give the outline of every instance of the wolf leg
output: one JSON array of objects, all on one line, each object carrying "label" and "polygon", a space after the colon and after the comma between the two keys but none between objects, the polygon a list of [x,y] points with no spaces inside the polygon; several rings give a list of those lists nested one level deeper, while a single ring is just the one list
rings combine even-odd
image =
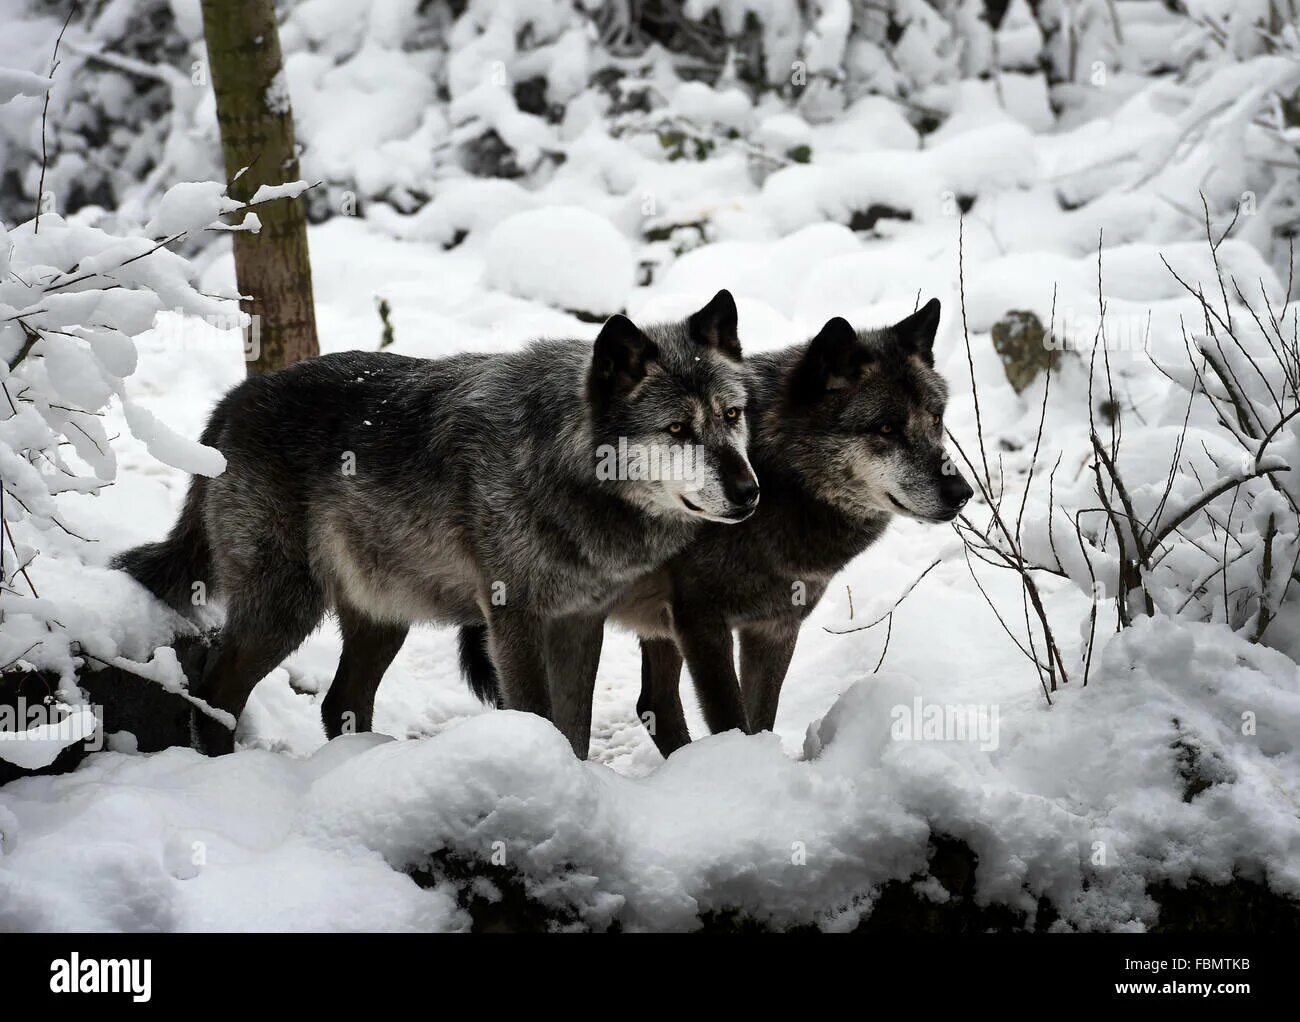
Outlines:
[{"label": "wolf leg", "polygon": [[497,606],[489,608],[488,623],[490,656],[499,676],[503,708],[531,712],[551,720],[551,702],[545,662],[545,622],[537,616],[512,607]]},{"label": "wolf leg", "polygon": [[604,617],[582,615],[555,619],[547,622],[545,647],[547,668],[554,723],[569,740],[578,759],[586,759],[589,751],[593,695],[603,637]]},{"label": "wolf leg", "polygon": [[409,631],[409,625],[376,621],[349,607],[340,606],[337,611],[342,639],[342,652],[335,677],[321,706],[322,720],[328,737],[333,738],[344,733],[371,731],[375,693],[385,672],[399,651]]},{"label": "wolf leg", "polygon": [[[309,627],[299,632],[236,634],[229,630],[223,631],[217,656],[210,662],[197,695],[215,708],[230,712],[237,721],[254,687],[298,647],[310,631]],[[206,754],[214,757],[234,750],[234,731],[205,713],[197,710],[193,720],[195,747]]]},{"label": "wolf leg", "polygon": [[[259,589],[254,600],[245,592],[232,595],[217,654],[205,666],[204,676],[195,694],[214,707],[228,712],[238,720],[255,685],[295,650],[319,622],[324,610],[324,603],[317,588],[308,581],[296,586],[290,578],[281,576]],[[234,732],[209,715],[199,712],[194,717],[193,728],[196,747],[210,756],[234,751]]]},{"label": "wolf leg", "polygon": [[667,639],[642,639],[642,688],[637,707],[638,714],[662,755],[666,758],[678,748],[689,743],[691,739],[685,719],[680,696],[680,679],[683,661],[675,643]]},{"label": "wolf leg", "polygon": [[740,630],[740,654],[742,683],[748,720],[752,731],[771,731],[774,727],[781,688],[793,654],[799,632],[800,622],[796,617],[743,626]]},{"label": "wolf leg", "polygon": [[734,646],[731,632],[724,618],[702,612],[698,609],[674,609],[673,618],[679,645],[694,684],[707,724],[713,734],[733,729],[749,730],[734,661]]}]

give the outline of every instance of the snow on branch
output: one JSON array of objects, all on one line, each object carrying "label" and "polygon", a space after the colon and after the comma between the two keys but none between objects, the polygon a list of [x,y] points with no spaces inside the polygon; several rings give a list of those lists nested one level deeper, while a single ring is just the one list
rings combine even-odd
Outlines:
[{"label": "snow on branch", "polygon": [[[110,232],[52,212],[10,228],[0,228],[0,532],[0,671],[45,671],[58,677],[57,700],[69,708],[82,702],[76,675],[88,665],[116,665],[174,688],[176,680],[160,661],[148,667],[132,661],[109,620],[122,609],[107,606],[125,582],[117,574],[95,566],[88,555],[93,536],[81,536],[60,496],[67,493],[94,494],[113,484],[117,468],[113,438],[104,427],[105,412],[115,400],[123,409],[127,427],[158,461],[191,473],[213,476],[225,470],[220,452],[179,435],[133,399],[126,385],[138,362],[134,338],[151,329],[159,312],[170,311],[225,325],[244,324],[249,319],[228,301],[198,291],[196,268],[169,247],[194,232],[228,227],[221,218],[246,212],[242,229],[256,229],[256,205],[302,194],[309,184],[298,181],[261,190],[248,204],[231,200],[220,182],[184,182],[168,190],[142,234]],[[41,580],[41,551],[57,544],[59,581],[47,591]],[[0,91],[29,94],[38,83],[18,73],[0,72]]]}]

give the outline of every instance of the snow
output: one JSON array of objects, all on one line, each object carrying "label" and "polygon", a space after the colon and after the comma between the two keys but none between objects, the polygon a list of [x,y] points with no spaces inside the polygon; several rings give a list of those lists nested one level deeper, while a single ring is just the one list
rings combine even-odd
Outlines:
[{"label": "snow", "polygon": [[635,267],[632,249],[625,238],[607,220],[579,207],[550,206],[516,214],[502,221],[489,235],[485,249],[485,279],[488,284],[521,298],[539,301],[561,308],[604,317],[620,310],[632,285]]},{"label": "snow", "polygon": [[676,89],[670,99],[669,109],[673,112],[701,124],[710,124],[743,132],[748,131],[753,121],[753,106],[743,91],[736,89],[716,90],[700,82],[685,82]]},{"label": "snow", "polygon": [[68,708],[68,713],[56,722],[41,723],[20,730],[6,729],[0,732],[0,759],[26,770],[37,770],[49,766],[63,749],[91,737],[99,726],[92,709],[84,707]]},{"label": "snow", "polygon": [[282,198],[295,198],[311,186],[304,179],[277,185],[262,184],[254,193],[249,202],[249,206]]},{"label": "snow", "polygon": [[[1216,627],[1140,625],[1110,647],[1089,689],[1071,691],[1050,711],[1014,680],[976,670],[920,678],[898,669],[855,681],[808,731],[803,757],[791,757],[777,736],[720,735],[696,742],[644,778],[573,759],[564,737],[539,717],[505,711],[477,714],[432,736],[396,742],[372,735],[344,736],[302,759],[251,749],[212,763],[184,749],[151,756],[103,753],[70,776],[19,781],[6,788],[10,845],[0,863],[0,928],[458,929],[467,924],[442,887],[420,891],[400,871],[428,866],[436,850],[507,863],[522,873],[533,896],[598,928],[616,920],[627,929],[693,929],[700,913],[745,906],[774,925],[850,926],[870,910],[870,890],[923,869],[932,831],[966,840],[980,857],[976,896],[1032,911],[1039,895],[1065,907],[1065,923],[1087,929],[1150,923],[1154,913],[1143,883],[1199,875],[1223,882],[1235,869],[1293,895],[1300,891],[1300,823],[1292,813],[1300,707],[1296,667],[1279,654],[1225,639]],[[1002,711],[992,751],[973,741],[902,741],[891,738],[891,709],[919,700],[950,704],[995,698]],[[1231,779],[1189,803],[1173,781],[1180,730],[1195,734],[1200,755]],[[841,665],[877,641],[819,635],[802,654],[801,684],[816,677],[809,665]],[[1238,726],[1243,705],[1259,714],[1259,733],[1246,738]],[[895,640],[915,644],[921,624],[913,621]]]},{"label": "snow", "polygon": [[224,186],[217,181],[204,182],[184,182],[174,186],[163,196],[156,214],[146,226],[146,232],[155,237],[164,237],[204,228],[218,219],[221,214],[239,208],[241,204],[227,197]]},{"label": "snow", "polygon": [[52,87],[52,80],[48,77],[25,71],[8,68],[0,68],[0,103],[6,103],[18,96],[43,96]]},{"label": "snow", "polygon": [[532,208],[536,201],[527,191],[514,182],[500,179],[471,179],[448,181],[434,199],[413,216],[406,217],[385,205],[376,205],[367,218],[399,238],[434,242],[448,248],[461,240],[461,234],[488,232],[503,220],[516,213]]},{"label": "snow", "polygon": [[285,72],[282,67],[273,78],[265,93],[265,103],[268,110],[274,114],[283,115],[290,113],[291,108],[289,87]]},{"label": "snow", "polygon": [[[73,929],[464,929],[451,885],[420,889],[405,874],[442,849],[486,860],[500,850],[538,898],[592,926],[689,930],[703,912],[738,907],[774,924],[846,928],[870,910],[872,890],[923,871],[931,834],[960,836],[980,854],[979,896],[1033,910],[1038,894],[1066,907],[1063,925],[1105,929],[1150,925],[1155,914],[1144,888],[1159,879],[1224,878],[1234,869],[1288,892],[1297,889],[1296,745],[1300,724],[1295,665],[1212,626],[1153,621],[1110,643],[1088,687],[1063,690],[1050,710],[963,572],[958,549],[943,533],[905,522],[845,571],[803,631],[774,735],[705,737],[663,764],[634,716],[638,674],[635,642],[620,632],[608,636],[596,698],[593,763],[579,764],[550,724],[519,714],[483,711],[462,689],[449,630],[416,628],[379,692],[375,726],[403,741],[358,735],[323,745],[316,701],[333,671],[338,642],[329,626],[260,686],[242,724],[242,752],[214,762],[180,749],[153,756],[99,753],[72,775],[15,782],[4,789],[6,852],[0,863],[0,927]],[[516,342],[534,332],[594,332],[543,305],[494,298],[475,248],[412,247],[359,220],[340,219],[312,230],[325,346],[348,347],[375,329],[370,293],[394,294],[399,350],[423,355]],[[676,314],[692,307],[681,289],[713,287],[699,262],[714,248],[734,268],[744,341],[752,349],[780,344],[821,318],[787,320],[822,273],[875,252],[838,225],[822,225],[752,249],[749,262],[717,244],[678,261],[685,268],[637,296],[633,315]],[[215,398],[243,372],[237,332],[206,331],[179,350],[172,327],[144,335],[132,399],[192,437]],[[183,474],[145,472],[144,440],[124,437],[118,504],[134,491],[135,514],[96,519],[114,523],[109,550],[162,534],[183,495]],[[893,740],[890,714],[919,698],[929,705],[998,707],[998,744]],[[855,593],[856,620],[869,620],[888,607],[935,554],[946,559],[898,611],[885,668],[871,677],[884,637],[877,631],[841,636],[822,631],[848,625],[848,587]],[[1173,742],[1187,734],[1231,781],[1184,803]],[[861,305],[911,301],[901,282],[862,294]],[[938,345],[941,366],[963,356],[948,317]],[[1081,619],[1087,602],[1060,588],[1049,599]],[[954,398],[952,428],[969,431],[972,411]],[[1258,735],[1238,734],[1243,707],[1258,715]],[[994,598],[1016,599],[1014,582],[990,578]],[[412,286],[392,292],[397,266]],[[1007,428],[1034,403],[1006,411]],[[145,602],[119,591],[119,608]],[[704,728],[687,694],[694,733]],[[1107,865],[1092,865],[1097,841]],[[878,286],[866,264],[858,279]]]},{"label": "snow", "polygon": [[[970,378],[978,381],[986,443],[1014,508],[1026,484],[1043,385],[1012,391],[989,336],[1013,308],[1050,322],[1063,350],[1023,524],[1026,552],[1061,569],[1040,584],[1072,677],[1045,701],[1036,676],[986,606],[952,530],[902,521],[839,575],[801,633],[773,734],[708,736],[688,683],[683,693],[695,742],[664,763],[635,716],[640,660],[634,637],[610,630],[597,680],[591,761],[581,764],[547,721],[479,707],[459,680],[453,631],[417,626],[378,690],[374,734],[324,741],[318,709],[338,661],[339,639],[328,623],[260,684],[239,724],[239,752],[215,761],[181,749],[145,755],[121,732],[71,774],[21,780],[0,788],[0,930],[467,930],[463,882],[443,877],[443,856],[507,863],[537,900],[585,927],[689,931],[708,913],[734,910],[777,927],[853,928],[891,880],[940,903],[952,895],[924,871],[932,840],[960,838],[978,854],[977,899],[1034,914],[1047,896],[1063,929],[1147,929],[1158,920],[1151,885],[1244,877],[1300,898],[1300,617],[1276,576],[1267,595],[1279,613],[1264,645],[1249,641],[1259,608],[1228,595],[1260,588],[1260,538],[1281,518],[1277,551],[1298,550],[1288,502],[1300,480],[1254,481],[1209,508],[1241,538],[1245,554],[1215,575],[1223,533],[1198,520],[1150,573],[1157,616],[1115,633],[1118,556],[1098,540],[1075,542],[1070,513],[1094,504],[1086,365],[1102,307],[1126,440],[1117,460],[1139,514],[1158,527],[1216,480],[1248,476],[1261,445],[1225,430],[1202,400],[1187,414],[1188,350],[1213,352],[1194,290],[1219,293],[1199,199],[1205,191],[1217,240],[1245,192],[1260,203],[1216,249],[1225,280],[1266,296],[1287,323],[1300,311],[1278,259],[1275,162],[1295,155],[1255,121],[1263,91],[1294,88],[1295,63],[1259,54],[1251,33],[1233,35],[1243,61],[1183,76],[1142,77],[1172,54],[1168,11],[1140,3],[1121,53],[1087,5],[1077,40],[1081,67],[1106,59],[1107,85],[1050,87],[1026,58],[1042,45],[1024,0],[1015,0],[995,38],[981,20],[959,38],[925,4],[910,3],[898,46],[853,35],[849,3],[821,2],[806,36],[792,5],[755,0],[691,0],[692,17],[714,11],[738,33],[752,11],[762,16],[771,84],[785,87],[796,59],[814,76],[847,67],[876,94],[821,89],[789,103],[774,93],[752,102],[730,72],[715,86],[678,80],[664,60],[644,78],[670,114],[718,143],[708,159],[670,159],[654,134],[607,131],[610,97],[587,83],[604,58],[567,5],[475,3],[451,28],[448,60],[412,42],[416,5],[307,0],[285,11],[286,70],[267,98],[293,96],[306,179],[260,190],[254,202],[295,194],[322,178],[355,204],[309,230],[322,349],[377,348],[376,299],[390,302],[396,352],[423,357],[511,348],[534,336],[596,336],[595,319],[623,309],[639,323],[685,315],[723,286],[736,295],[745,350],[769,350],[810,336],[833,314],[864,327],[892,322],[933,296],[944,310],[934,357],[953,391],[944,423],[969,453],[977,450]],[[88,211],[0,229],[0,346],[9,362],[24,344],[17,315],[46,333],[20,369],[0,377],[37,395],[0,422],[0,466],[15,543],[5,544],[0,659],[55,672],[67,728],[0,736],[0,759],[39,766],[91,727],[74,682],[88,655],[180,692],[172,615],[105,563],[118,550],[165,535],[193,474],[219,475],[225,461],[196,440],[215,401],[245,374],[237,317],[229,237],[204,230],[236,207],[202,167],[215,116],[193,96],[172,131],[164,168],[116,213]],[[0,86],[22,96],[0,118],[5,156],[18,158],[49,79],[5,71]],[[490,128],[513,148],[520,179],[472,177],[448,153]],[[557,121],[518,110],[511,87],[538,76],[567,111]],[[976,562],[980,582],[1020,635],[1018,580]],[[1262,466],[1300,465],[1295,419],[1270,442]],[[961,713],[989,728],[971,740],[924,728]],[[1094,582],[1102,586],[1092,672],[1081,684]],[[49,48],[26,20],[0,54]],[[1235,296],[1231,305],[1248,351],[1268,348]],[[938,558],[885,627],[839,634],[885,613]],[[1271,383],[1244,371],[1240,389],[1265,410]],[[198,42],[197,3],[175,2],[184,38]],[[182,230],[196,234],[187,258],[152,246]],[[45,471],[31,451],[50,451],[69,472]],[[1183,469],[1166,491],[1166,469],[1181,445]],[[921,131],[918,110],[935,110],[938,127]]]}]

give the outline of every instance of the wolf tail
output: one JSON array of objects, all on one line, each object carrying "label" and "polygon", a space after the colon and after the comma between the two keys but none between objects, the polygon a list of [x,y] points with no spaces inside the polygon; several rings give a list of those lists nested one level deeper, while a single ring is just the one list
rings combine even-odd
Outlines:
[{"label": "wolf tail", "polygon": [[488,631],[486,625],[470,625],[461,628],[459,634],[459,654],[461,670],[470,689],[476,697],[489,706],[501,707],[501,698],[499,678],[488,651]]},{"label": "wolf tail", "polygon": [[193,588],[196,581],[208,584],[211,562],[211,548],[203,524],[202,511],[207,480],[201,476],[194,476],[191,481],[181,515],[165,540],[136,547],[119,554],[110,562],[110,566],[124,571],[173,609],[183,614],[193,609]]}]

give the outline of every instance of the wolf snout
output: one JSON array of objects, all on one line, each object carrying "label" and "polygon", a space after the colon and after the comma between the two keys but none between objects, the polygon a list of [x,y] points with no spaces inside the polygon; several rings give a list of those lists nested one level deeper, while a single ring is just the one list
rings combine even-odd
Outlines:
[{"label": "wolf snout", "polygon": [[945,506],[952,510],[955,516],[969,501],[973,495],[973,491],[971,487],[959,472],[942,476],[940,486],[940,496]]},{"label": "wolf snout", "polygon": [[724,491],[728,500],[739,509],[748,509],[753,507],[758,503],[760,494],[760,487],[756,478],[751,474],[743,477],[731,479],[724,481]]}]

